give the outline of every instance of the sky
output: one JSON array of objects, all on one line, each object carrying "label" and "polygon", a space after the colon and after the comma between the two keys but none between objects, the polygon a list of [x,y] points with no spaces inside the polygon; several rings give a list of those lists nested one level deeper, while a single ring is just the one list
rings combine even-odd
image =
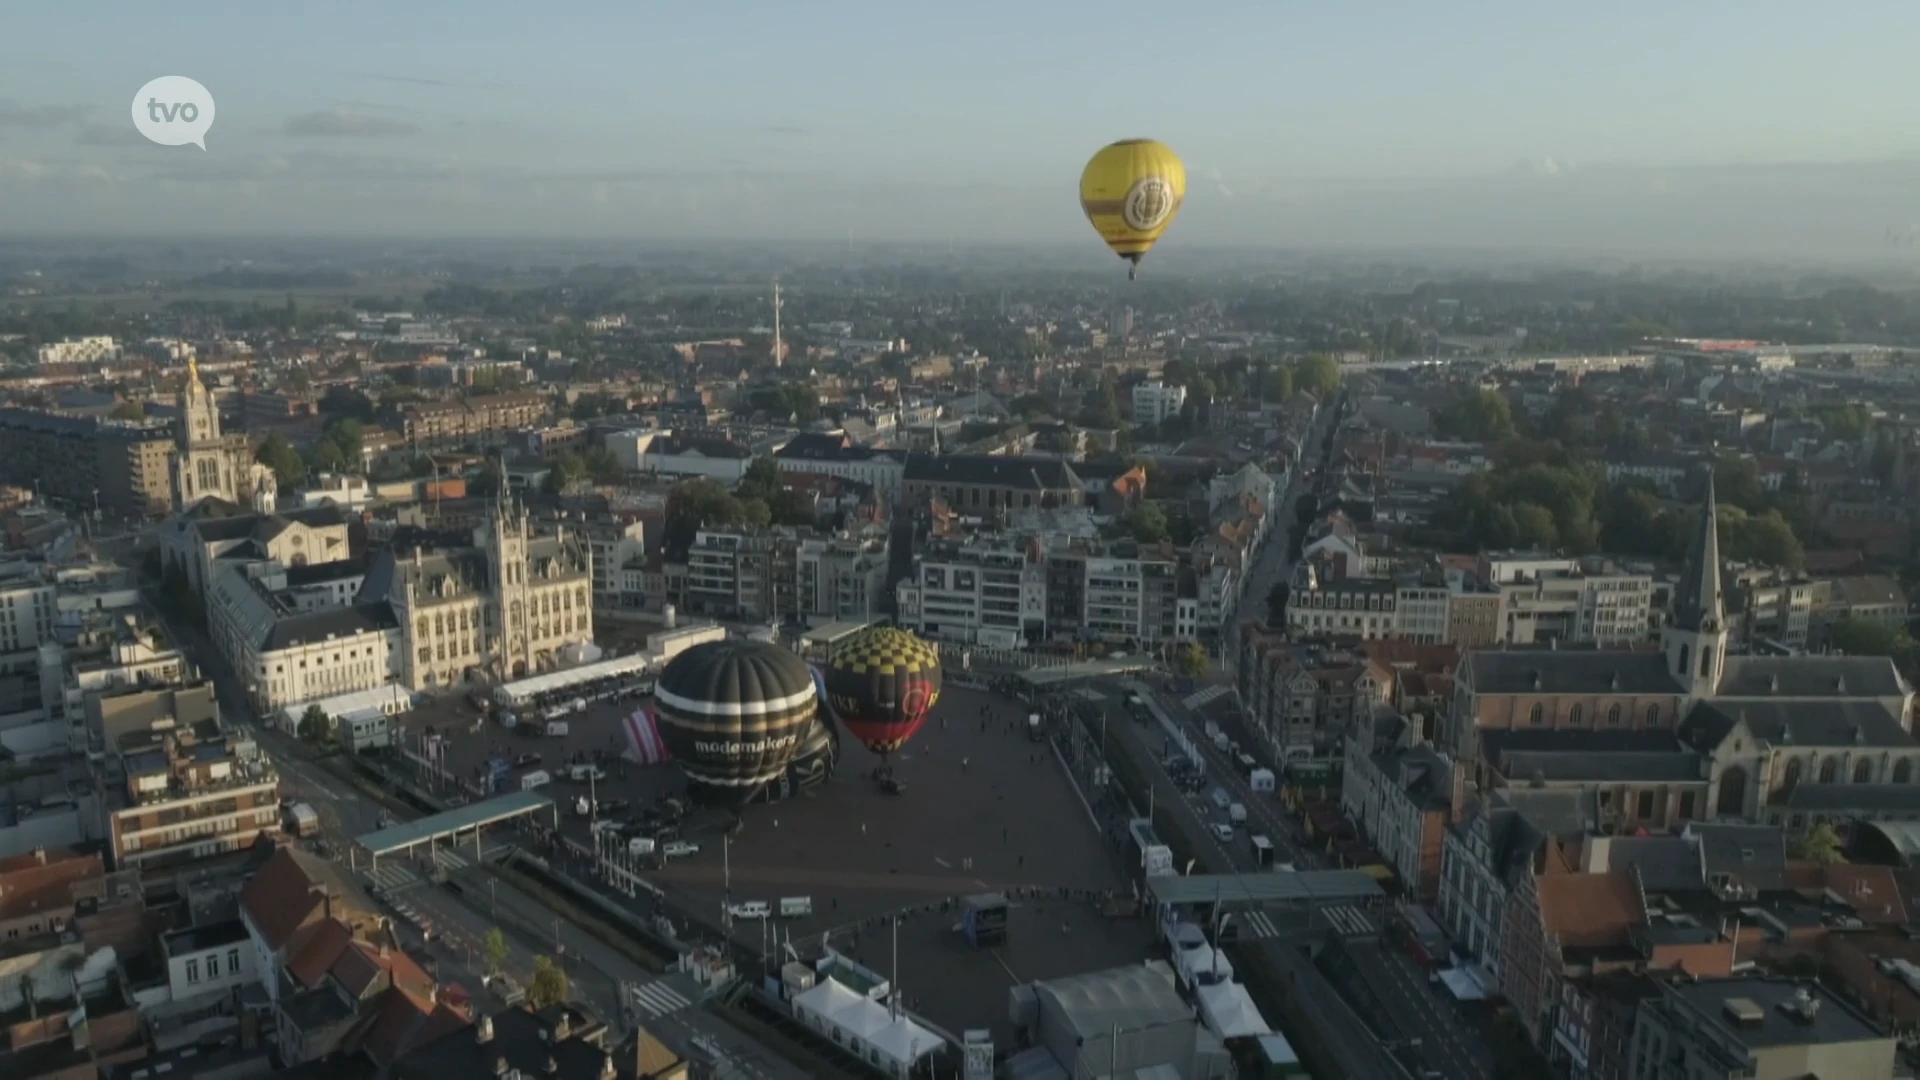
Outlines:
[{"label": "sky", "polygon": [[[1091,236],[1075,202],[1080,166],[1105,141],[1148,134],[1170,144],[1188,163],[1192,190],[1170,237],[1198,245],[1412,247],[1435,245],[1709,252],[1884,249],[1887,233],[1920,233],[1913,181],[1920,176],[1920,73],[1907,54],[1920,33],[1920,5],[1906,0],[1850,0],[1824,9],[1796,0],[1624,0],[1583,6],[1504,0],[1094,2],[767,0],[332,1],[325,5],[105,0],[95,4],[12,5],[0,43],[0,233],[274,234],[1061,241]],[[130,123],[133,93],[160,74],[200,80],[219,103],[205,149],[146,144]]]}]

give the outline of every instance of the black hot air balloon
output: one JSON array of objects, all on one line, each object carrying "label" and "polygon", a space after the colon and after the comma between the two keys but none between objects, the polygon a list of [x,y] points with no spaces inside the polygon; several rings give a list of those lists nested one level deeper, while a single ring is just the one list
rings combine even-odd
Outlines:
[{"label": "black hot air balloon", "polygon": [[834,650],[824,670],[827,703],[853,737],[882,757],[899,748],[920,728],[937,702],[942,686],[942,666],[934,648],[907,630],[874,625]]},{"label": "black hot air balloon", "polygon": [[784,771],[815,723],[818,694],[807,665],[796,655],[774,644],[752,641],[728,640],[700,644],[676,656],[661,672],[655,691],[657,726],[674,759],[680,763],[697,796],[735,806],[749,801]]}]

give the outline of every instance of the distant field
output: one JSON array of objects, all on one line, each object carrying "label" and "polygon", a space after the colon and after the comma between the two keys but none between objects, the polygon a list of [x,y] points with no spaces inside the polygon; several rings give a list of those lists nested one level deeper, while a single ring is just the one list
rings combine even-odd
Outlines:
[{"label": "distant field", "polygon": [[288,290],[237,288],[212,286],[170,285],[158,289],[121,292],[59,293],[27,298],[9,298],[8,303],[42,309],[67,307],[77,305],[84,309],[107,305],[120,312],[158,310],[178,301],[224,302],[244,307],[256,304],[273,308],[283,305],[290,290],[298,307],[344,307],[355,297],[400,298],[412,304],[438,283],[429,279],[418,278]]}]

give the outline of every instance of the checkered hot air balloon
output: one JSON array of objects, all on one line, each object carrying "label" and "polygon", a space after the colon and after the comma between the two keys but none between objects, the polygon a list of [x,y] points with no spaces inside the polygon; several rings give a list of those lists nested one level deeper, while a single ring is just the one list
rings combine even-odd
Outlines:
[{"label": "checkered hot air balloon", "polygon": [[936,649],[912,633],[892,627],[877,626],[865,629],[831,653],[824,672],[827,703],[848,732],[870,750],[884,757],[900,747],[919,729],[936,705],[942,688],[942,668]]}]

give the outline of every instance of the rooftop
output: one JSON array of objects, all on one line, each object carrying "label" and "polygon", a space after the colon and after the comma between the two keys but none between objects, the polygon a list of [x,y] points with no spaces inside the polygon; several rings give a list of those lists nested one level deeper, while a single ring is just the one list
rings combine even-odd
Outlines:
[{"label": "rooftop", "polygon": [[356,844],[373,855],[378,856],[400,851],[463,831],[553,807],[552,799],[533,791],[511,793],[355,837]]},{"label": "rooftop", "polygon": [[[1682,1001],[1751,1050],[1798,1045],[1843,1043],[1885,1039],[1889,1036],[1816,983],[1752,977],[1745,978],[1673,982],[1665,986],[1668,994]],[[1803,992],[1814,1006],[1810,1012],[1796,1007]]]}]

